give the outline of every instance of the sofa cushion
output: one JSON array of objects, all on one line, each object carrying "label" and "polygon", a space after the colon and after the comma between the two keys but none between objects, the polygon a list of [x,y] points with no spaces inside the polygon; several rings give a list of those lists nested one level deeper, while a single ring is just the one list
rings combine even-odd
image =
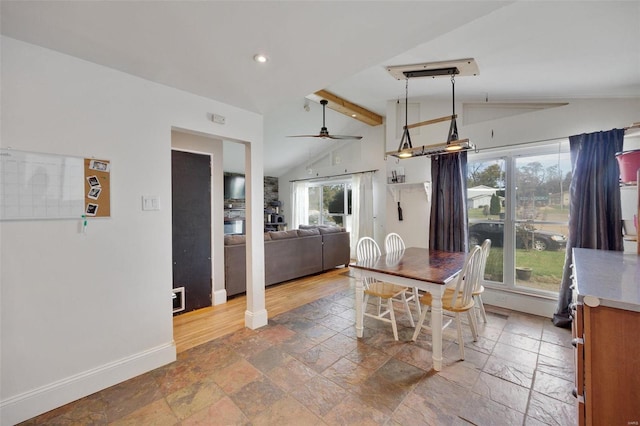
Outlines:
[{"label": "sofa cushion", "polygon": [[316,235],[320,235],[320,233],[319,229],[315,228],[311,228],[309,229],[298,229],[297,232],[300,237]]},{"label": "sofa cushion", "polygon": [[344,228],[336,226],[323,226],[318,228],[320,232],[320,234],[328,234],[333,233],[344,232],[345,230]]},{"label": "sofa cushion", "polygon": [[270,236],[272,240],[277,240],[293,238],[297,238],[298,236],[297,230],[290,230],[286,231],[272,231],[270,232]]},{"label": "sofa cushion", "polygon": [[[312,229],[318,229],[322,233],[346,232],[346,229],[343,227],[335,225],[321,224],[323,225],[305,225],[303,224],[299,226],[299,229],[305,229],[303,230]],[[322,231],[324,228],[324,232]]]},{"label": "sofa cushion", "polygon": [[246,240],[245,235],[225,235],[224,240],[224,244],[227,245],[234,245],[245,244]]},{"label": "sofa cushion", "polygon": [[264,235],[264,240],[267,241],[271,240],[271,237],[269,232],[265,232]]}]

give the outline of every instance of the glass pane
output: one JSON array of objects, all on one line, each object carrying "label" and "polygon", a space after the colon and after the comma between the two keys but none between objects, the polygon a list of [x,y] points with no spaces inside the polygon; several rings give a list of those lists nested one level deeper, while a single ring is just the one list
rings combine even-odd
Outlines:
[{"label": "glass pane", "polygon": [[515,163],[516,167],[516,200],[515,211],[516,219],[515,228],[516,242],[515,265],[516,286],[555,292],[559,291],[565,257],[568,229],[569,186],[571,179],[570,153],[566,152],[517,158]]},{"label": "glass pane", "polygon": [[517,158],[516,162],[516,220],[523,220],[568,222],[569,188],[571,178],[571,168],[570,155],[568,152]]},{"label": "glass pane", "polygon": [[504,219],[505,209],[505,161],[501,159],[494,160],[468,163],[467,188],[467,205],[469,222],[480,219],[492,219],[497,220]]},{"label": "glass pane", "polygon": [[489,281],[502,283],[504,275],[503,270],[503,259],[504,223],[500,222],[488,222],[478,222],[469,224],[469,242],[470,246],[477,245],[481,245],[485,239],[490,239],[492,243],[485,270],[485,274],[484,278]]},{"label": "glass pane", "polygon": [[309,203],[308,210],[308,225],[316,225],[320,224],[321,202],[321,187],[309,187],[308,190]]},{"label": "glass pane", "polygon": [[516,248],[516,286],[555,292],[559,291],[565,257],[566,237],[569,227],[560,225],[550,226],[538,225],[533,232],[528,231],[531,248]]},{"label": "glass pane", "polygon": [[345,214],[345,203],[344,184],[338,184],[336,185],[323,185],[323,202],[325,209],[325,211],[331,214]]},{"label": "glass pane", "polygon": [[340,215],[330,215],[327,214],[323,215],[323,224],[327,225],[344,226],[344,216]]},{"label": "glass pane", "polygon": [[490,239],[492,244],[485,270],[485,280],[500,283],[504,283],[504,256],[503,249],[505,209],[505,162],[502,158],[493,160],[468,162],[467,191],[467,203],[469,223],[469,246],[480,245],[486,239]]}]

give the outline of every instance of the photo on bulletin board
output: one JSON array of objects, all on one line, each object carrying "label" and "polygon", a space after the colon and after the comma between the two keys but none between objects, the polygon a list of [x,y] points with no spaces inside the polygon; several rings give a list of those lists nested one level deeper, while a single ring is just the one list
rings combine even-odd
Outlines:
[{"label": "photo on bulletin board", "polygon": [[84,168],[85,182],[84,186],[85,194],[85,215],[88,217],[110,217],[110,173],[111,165],[109,161],[92,159],[84,159]]}]

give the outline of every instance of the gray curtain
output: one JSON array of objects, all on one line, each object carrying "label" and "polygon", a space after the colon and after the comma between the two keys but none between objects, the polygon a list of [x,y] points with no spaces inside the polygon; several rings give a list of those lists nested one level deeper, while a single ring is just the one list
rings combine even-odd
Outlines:
[{"label": "gray curtain", "polygon": [[466,183],[467,169],[467,152],[456,153],[433,156],[431,162],[432,196],[430,222],[430,248],[454,252],[466,252],[468,241],[467,214],[467,187]]},{"label": "gray curtain", "polygon": [[569,232],[562,280],[557,308],[552,321],[556,326],[570,328],[571,320],[569,313],[569,305],[572,297],[571,278],[572,248],[584,248],[623,251],[623,243],[621,223],[622,218],[619,183],[619,169],[615,154],[623,149],[624,129],[614,129],[613,130],[573,136],[569,137],[573,175],[570,187]]}]

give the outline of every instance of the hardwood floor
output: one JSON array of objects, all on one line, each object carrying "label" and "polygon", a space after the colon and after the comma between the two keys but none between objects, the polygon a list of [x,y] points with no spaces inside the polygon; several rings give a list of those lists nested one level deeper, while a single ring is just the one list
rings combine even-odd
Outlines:
[{"label": "hardwood floor", "polygon": [[[174,328],[174,339],[178,353],[228,334],[245,328],[244,319],[246,308],[246,295],[231,298],[227,303],[190,312],[175,316],[173,320]],[[349,268],[338,268],[327,272],[269,287],[265,291],[266,307],[269,318],[348,288],[355,285],[355,279],[349,276]]]}]

